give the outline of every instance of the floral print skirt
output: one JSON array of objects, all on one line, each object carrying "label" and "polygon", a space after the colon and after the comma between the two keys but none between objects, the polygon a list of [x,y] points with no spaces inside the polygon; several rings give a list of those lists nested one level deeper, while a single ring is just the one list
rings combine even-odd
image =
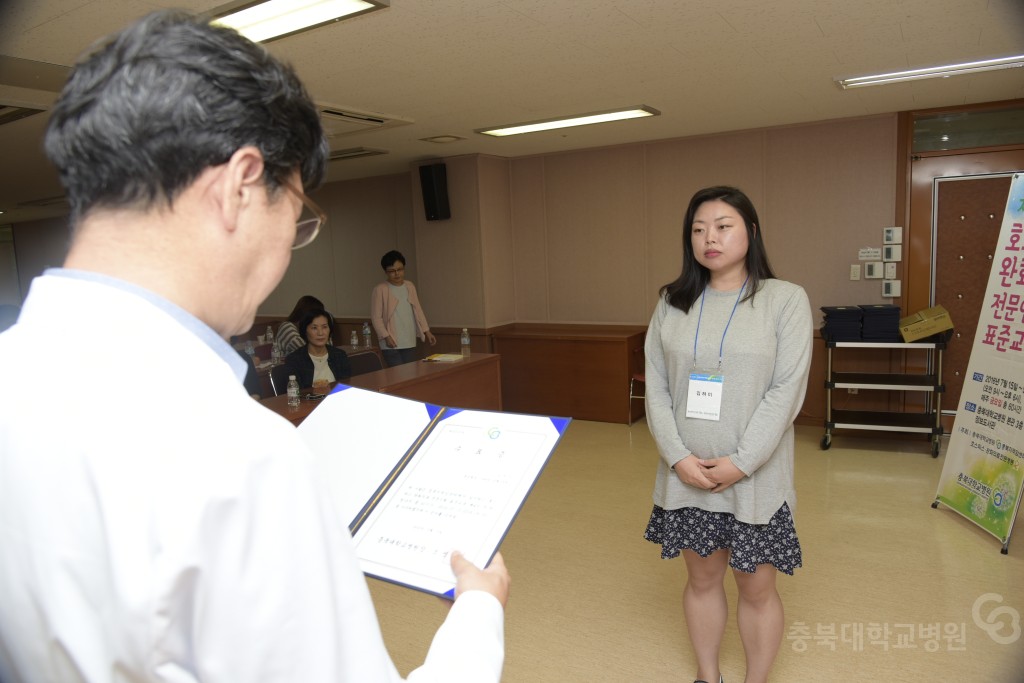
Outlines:
[{"label": "floral print skirt", "polygon": [[712,512],[692,507],[669,510],[654,506],[644,537],[650,542],[662,544],[662,559],[677,558],[682,550],[691,550],[706,558],[715,550],[730,549],[729,567],[743,572],[754,573],[758,564],[770,564],[783,573],[793,575],[795,568],[802,566],[802,555],[793,520],[788,504],[784,503],[767,524],[750,524],[739,521],[730,513]]}]

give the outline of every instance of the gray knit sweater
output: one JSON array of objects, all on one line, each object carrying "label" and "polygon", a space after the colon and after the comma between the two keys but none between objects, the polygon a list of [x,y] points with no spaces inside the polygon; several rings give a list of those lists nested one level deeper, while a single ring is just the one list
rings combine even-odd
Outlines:
[{"label": "gray knit sweater", "polygon": [[[686,417],[687,384],[694,365],[694,342],[700,317],[696,366],[702,370],[713,370],[718,367],[719,347],[739,291],[722,292],[707,288],[702,312],[699,298],[687,315],[660,298],[649,327],[646,342],[646,406],[648,423],[662,458],[659,464],[653,497],[655,504],[668,510],[694,506],[709,511],[733,513],[740,522],[766,524],[785,501],[795,510],[793,458],[794,445],[793,422],[803,402],[811,358],[812,318],[808,299],[802,287],[776,279],[766,280],[752,301],[739,303],[725,337],[721,370],[723,377],[721,419],[714,421]],[[703,459],[726,456],[747,475],[721,493],[712,493],[683,484],[670,467],[691,453]]]}]

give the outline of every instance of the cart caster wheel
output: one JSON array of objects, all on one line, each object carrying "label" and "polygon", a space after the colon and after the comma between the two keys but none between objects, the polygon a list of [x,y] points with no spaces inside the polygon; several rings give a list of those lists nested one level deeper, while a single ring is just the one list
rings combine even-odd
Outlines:
[{"label": "cart caster wheel", "polygon": [[831,436],[827,434],[821,438],[820,446],[821,450],[828,450],[831,446]]},{"label": "cart caster wheel", "polygon": [[937,458],[940,452],[940,448],[941,444],[937,441],[934,441],[932,447],[932,457]]}]

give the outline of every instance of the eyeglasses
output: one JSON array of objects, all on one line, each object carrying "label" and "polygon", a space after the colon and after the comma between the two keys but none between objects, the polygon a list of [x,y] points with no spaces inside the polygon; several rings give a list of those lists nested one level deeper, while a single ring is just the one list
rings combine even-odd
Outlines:
[{"label": "eyeglasses", "polygon": [[282,182],[282,186],[299,198],[306,209],[313,213],[315,217],[302,219],[296,221],[296,232],[291,249],[295,250],[309,245],[317,236],[321,228],[327,221],[327,217],[324,211],[303,192],[296,189],[288,182]]},{"label": "eyeglasses", "polygon": [[393,275],[404,272],[404,267],[401,267],[397,268],[385,269],[386,274],[391,275]]}]

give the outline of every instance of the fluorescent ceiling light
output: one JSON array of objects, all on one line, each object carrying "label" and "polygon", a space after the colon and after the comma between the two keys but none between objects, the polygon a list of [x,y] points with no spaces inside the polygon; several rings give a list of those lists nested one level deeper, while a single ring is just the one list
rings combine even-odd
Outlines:
[{"label": "fluorescent ceiling light", "polygon": [[628,119],[660,115],[660,111],[644,105],[628,108],[573,116],[565,118],[551,119],[475,130],[478,133],[499,137],[576,126]]},{"label": "fluorescent ceiling light", "polygon": [[911,70],[839,79],[834,79],[838,86],[844,89],[914,80],[949,76],[1010,68],[1018,68],[1024,66],[1024,54],[1007,57]]},{"label": "fluorescent ceiling light", "polygon": [[263,2],[234,2],[212,11],[214,18],[211,23],[232,28],[251,40],[257,42],[270,40],[313,28],[342,19],[389,6],[391,0],[267,0]]}]

